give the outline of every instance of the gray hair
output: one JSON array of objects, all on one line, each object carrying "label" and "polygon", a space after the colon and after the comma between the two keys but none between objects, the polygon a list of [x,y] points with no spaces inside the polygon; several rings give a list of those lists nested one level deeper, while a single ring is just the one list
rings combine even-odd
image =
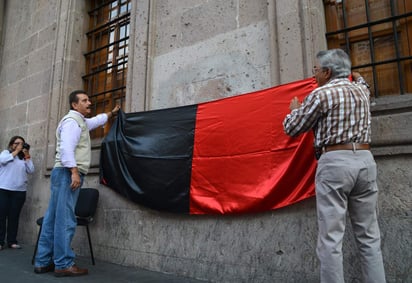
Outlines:
[{"label": "gray hair", "polygon": [[316,57],[320,65],[319,67],[329,69],[331,70],[331,79],[337,78],[348,77],[351,73],[351,62],[349,57],[346,52],[341,49],[331,49],[329,50],[321,51],[317,53]]}]

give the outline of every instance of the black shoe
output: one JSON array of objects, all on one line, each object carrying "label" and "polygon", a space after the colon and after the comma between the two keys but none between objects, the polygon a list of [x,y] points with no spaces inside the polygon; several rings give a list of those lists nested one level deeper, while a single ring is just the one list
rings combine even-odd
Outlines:
[{"label": "black shoe", "polygon": [[52,263],[47,266],[41,267],[36,267],[34,268],[34,272],[38,274],[50,272],[53,272],[55,267],[54,263]]}]

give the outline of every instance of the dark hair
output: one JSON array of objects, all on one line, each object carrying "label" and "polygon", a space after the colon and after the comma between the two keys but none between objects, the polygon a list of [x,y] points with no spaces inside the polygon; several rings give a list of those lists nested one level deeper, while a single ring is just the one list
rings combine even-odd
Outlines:
[{"label": "dark hair", "polygon": [[87,94],[85,91],[81,90],[74,90],[76,91],[72,91],[69,96],[69,101],[70,109],[73,110],[74,110],[72,106],[73,103],[78,103],[79,99],[77,95],[80,94],[84,94],[88,95]]},{"label": "dark hair", "polygon": [[[12,148],[11,150],[13,144],[14,144],[17,139],[21,139],[23,142],[24,145],[25,143],[25,141],[23,137],[19,136],[13,136],[10,140],[8,146],[10,152],[12,152]],[[24,158],[24,154],[21,150],[17,155],[20,160],[22,160]]]},{"label": "dark hair", "polygon": [[25,143],[25,139],[23,137],[19,136],[13,136],[10,140],[8,146],[10,149],[11,147],[17,139],[21,139],[23,141],[23,145]]}]

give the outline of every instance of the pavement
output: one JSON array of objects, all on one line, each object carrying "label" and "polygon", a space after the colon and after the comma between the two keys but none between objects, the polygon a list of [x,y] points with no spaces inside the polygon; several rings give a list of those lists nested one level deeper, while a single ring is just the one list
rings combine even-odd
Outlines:
[{"label": "pavement", "polygon": [[76,264],[82,268],[88,268],[90,274],[77,277],[55,277],[53,272],[41,274],[34,274],[34,267],[31,263],[32,255],[34,250],[34,246],[27,246],[22,243],[23,248],[18,250],[7,248],[0,251],[0,283],[47,283],[55,282],[74,283],[72,282],[81,283],[85,282],[90,283],[103,283],[107,282],[114,283],[126,283],[130,282],[137,283],[206,283],[204,281],[157,272],[147,270],[133,267],[127,267],[97,260],[93,266],[89,257],[76,257]]}]

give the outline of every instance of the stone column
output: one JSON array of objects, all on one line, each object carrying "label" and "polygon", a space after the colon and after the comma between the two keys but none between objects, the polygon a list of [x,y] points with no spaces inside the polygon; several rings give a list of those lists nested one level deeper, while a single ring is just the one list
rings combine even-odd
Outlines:
[{"label": "stone column", "polygon": [[325,36],[326,29],[323,4],[322,0],[296,0],[284,1],[268,0],[268,19],[270,27],[271,53],[271,71],[272,85],[277,85],[305,78],[311,76],[311,71],[315,54],[319,51],[327,48]]}]

